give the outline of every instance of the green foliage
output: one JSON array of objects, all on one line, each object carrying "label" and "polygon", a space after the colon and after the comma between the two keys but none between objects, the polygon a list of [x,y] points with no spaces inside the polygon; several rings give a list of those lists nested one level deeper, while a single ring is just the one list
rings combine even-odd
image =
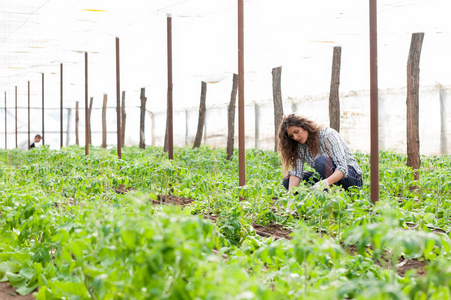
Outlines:
[{"label": "green foliage", "polygon": [[[347,191],[335,187],[326,192],[313,192],[301,184],[295,196],[286,192],[281,184],[282,176],[278,153],[253,149],[246,152],[246,186],[238,186],[238,160],[236,156],[227,161],[225,150],[202,147],[194,149],[175,148],[174,160],[169,161],[161,148],[151,147],[143,150],[136,147],[124,148],[121,160],[117,159],[115,151],[92,147],[87,157],[82,148],[71,146],[57,151],[42,147],[31,151],[13,150],[0,152],[0,282],[9,281],[19,294],[34,293],[37,299],[348,299],[451,299],[450,242],[449,236],[451,213],[450,181],[451,159],[447,157],[423,157],[419,181],[414,180],[413,171],[405,166],[406,156],[389,152],[380,152],[380,200],[375,206],[370,201],[369,156],[359,153],[354,156],[364,171],[364,187]],[[277,225],[293,231],[289,240],[261,237],[254,228],[256,224],[269,227]],[[153,204],[162,194],[193,198],[193,204],[185,208]],[[426,272],[406,271],[403,277],[397,274],[398,263],[404,259],[422,261],[426,263]],[[122,189],[130,192],[124,195],[115,191]],[[209,215],[215,222],[202,218]]]}]

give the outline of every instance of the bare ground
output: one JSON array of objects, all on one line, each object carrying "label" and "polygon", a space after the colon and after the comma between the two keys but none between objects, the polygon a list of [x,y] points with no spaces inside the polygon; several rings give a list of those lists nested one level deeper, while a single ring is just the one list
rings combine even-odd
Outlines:
[{"label": "bare ground", "polygon": [[9,282],[1,282],[0,285],[0,300],[30,300],[35,299],[31,294],[25,295],[20,295],[16,293],[16,289],[9,284]]}]

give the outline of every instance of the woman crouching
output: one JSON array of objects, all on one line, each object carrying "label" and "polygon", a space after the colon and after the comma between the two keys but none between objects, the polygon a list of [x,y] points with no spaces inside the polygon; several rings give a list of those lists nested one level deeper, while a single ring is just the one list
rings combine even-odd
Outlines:
[{"label": "woman crouching", "polygon": [[[334,184],[342,186],[346,190],[353,186],[362,186],[362,171],[350,151],[348,147],[338,132],[331,128],[319,126],[313,121],[295,114],[291,114],[284,117],[279,129],[278,138],[278,149],[282,162],[284,172],[284,176],[283,184],[289,192],[300,184],[301,180],[307,182],[312,182],[315,184],[309,188],[315,190],[323,190]],[[312,175],[316,172],[304,172],[304,162],[313,168],[319,174],[320,178]]]}]

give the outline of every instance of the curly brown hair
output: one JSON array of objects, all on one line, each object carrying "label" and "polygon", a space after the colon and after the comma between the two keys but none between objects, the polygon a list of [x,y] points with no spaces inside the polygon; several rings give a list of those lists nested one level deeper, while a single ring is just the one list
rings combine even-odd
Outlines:
[{"label": "curly brown hair", "polygon": [[299,143],[288,136],[287,129],[291,126],[301,127],[308,132],[308,136],[306,144],[310,149],[318,149],[319,145],[319,133],[322,127],[318,125],[313,121],[301,116],[299,116],[293,113],[284,117],[280,125],[278,135],[278,151],[281,158],[283,169],[284,176],[285,174],[286,176],[289,170],[295,167],[296,161],[299,157],[298,149]]}]

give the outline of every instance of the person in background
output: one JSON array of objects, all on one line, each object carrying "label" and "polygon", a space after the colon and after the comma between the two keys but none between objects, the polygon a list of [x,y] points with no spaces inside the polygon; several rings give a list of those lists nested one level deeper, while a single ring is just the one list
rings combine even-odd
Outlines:
[{"label": "person in background", "polygon": [[[362,171],[350,151],[348,147],[338,132],[331,128],[319,126],[313,121],[301,116],[293,114],[284,117],[279,129],[278,136],[278,151],[282,162],[284,173],[283,184],[288,191],[291,191],[293,187],[297,187],[301,181],[310,182],[315,184],[309,188],[312,190],[322,190],[326,189],[332,185],[340,185],[346,190],[353,186],[361,187],[363,183],[362,180]],[[304,166],[305,163],[314,168],[321,178],[314,177],[315,172],[304,172]]]},{"label": "person in background", "polygon": [[33,148],[37,147],[36,146],[35,143],[39,143],[42,139],[42,136],[38,134],[34,137],[34,142],[30,145],[30,149]]}]

